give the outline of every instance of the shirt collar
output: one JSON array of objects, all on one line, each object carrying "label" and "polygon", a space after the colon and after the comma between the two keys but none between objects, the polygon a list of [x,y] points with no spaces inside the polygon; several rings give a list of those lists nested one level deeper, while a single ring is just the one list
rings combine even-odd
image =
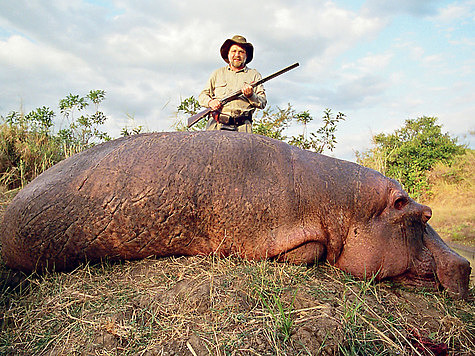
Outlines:
[{"label": "shirt collar", "polygon": [[[246,65],[245,67],[235,72],[236,73],[242,72],[246,72],[248,71],[248,67]],[[227,69],[229,71],[234,72],[230,67],[228,64]]]}]

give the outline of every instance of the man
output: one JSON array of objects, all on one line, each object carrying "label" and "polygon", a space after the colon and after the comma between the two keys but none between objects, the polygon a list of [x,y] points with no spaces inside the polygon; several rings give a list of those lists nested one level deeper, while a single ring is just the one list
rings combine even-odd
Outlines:
[{"label": "man", "polygon": [[[198,100],[201,106],[208,107],[215,112],[209,120],[206,129],[209,130],[227,130],[252,133],[252,116],[257,108],[263,109],[267,102],[265,92],[262,85],[253,88],[250,84],[263,78],[257,70],[248,68],[247,65],[253,58],[254,49],[251,43],[247,42],[243,36],[236,35],[231,39],[227,39],[221,47],[220,51],[222,58],[229,64],[214,71],[209,79],[206,87],[199,95]],[[220,99],[237,91],[242,90],[242,94],[238,99],[231,101],[225,105],[221,104]]]}]

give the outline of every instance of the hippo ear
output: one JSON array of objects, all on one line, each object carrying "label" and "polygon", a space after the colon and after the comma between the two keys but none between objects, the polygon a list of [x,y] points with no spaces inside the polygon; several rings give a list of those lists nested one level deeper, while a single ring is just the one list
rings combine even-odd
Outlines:
[{"label": "hippo ear", "polygon": [[402,195],[398,195],[394,197],[393,205],[394,208],[398,210],[402,210],[409,202],[409,200],[407,196]]}]

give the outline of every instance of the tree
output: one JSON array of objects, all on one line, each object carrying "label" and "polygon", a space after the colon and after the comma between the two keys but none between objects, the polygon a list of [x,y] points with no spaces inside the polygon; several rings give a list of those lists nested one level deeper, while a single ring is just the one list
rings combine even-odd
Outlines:
[{"label": "tree", "polygon": [[[99,130],[99,126],[103,125],[107,119],[103,112],[99,110],[99,105],[105,98],[105,90],[91,90],[86,96],[82,97],[78,95],[69,94],[65,99],[61,99],[59,103],[60,112],[69,123],[69,127],[58,132],[58,136],[69,146],[79,146],[83,148],[89,147],[97,141],[101,142],[110,140],[109,135],[105,132]],[[84,114],[75,120],[75,112],[82,112],[93,102],[95,111],[91,114]]]},{"label": "tree", "polygon": [[405,125],[391,134],[380,133],[373,137],[374,149],[361,153],[357,152],[357,163],[379,170],[384,174],[399,181],[414,198],[418,198],[430,188],[427,179],[427,173],[439,162],[450,165],[457,156],[465,153],[465,146],[457,143],[457,138],[451,138],[448,133],[442,133],[442,126],[437,124],[437,118],[424,116],[419,118],[406,120]]},{"label": "tree", "polygon": [[[203,130],[206,126],[207,120],[204,118],[198,122],[190,128],[188,128],[185,120],[190,117],[198,113],[198,111],[201,107],[198,101],[194,96],[190,96],[190,97],[183,99],[180,104],[177,108],[177,120],[173,126],[175,130],[180,131],[194,131]],[[180,116],[182,115],[186,116],[183,118]]]},{"label": "tree", "polygon": [[289,141],[290,144],[306,149],[321,153],[326,149],[333,151],[337,142],[335,134],[336,130],[336,126],[339,121],[345,120],[346,115],[340,112],[335,116],[332,114],[331,109],[324,109],[324,114],[322,118],[323,126],[317,129],[316,133],[311,132],[309,138],[307,134],[307,124],[313,120],[313,119],[307,111],[300,113],[296,116],[296,121],[304,125],[303,133],[297,136],[293,136]]}]

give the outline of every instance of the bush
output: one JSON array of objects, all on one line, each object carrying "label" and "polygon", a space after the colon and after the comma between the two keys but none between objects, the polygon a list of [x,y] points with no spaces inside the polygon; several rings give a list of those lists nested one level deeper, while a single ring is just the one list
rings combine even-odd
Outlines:
[{"label": "bush", "polygon": [[31,123],[30,119],[21,115],[17,115],[22,117],[22,123],[9,123],[5,122],[0,125],[0,184],[4,185],[11,189],[22,187],[28,182],[54,164],[65,158],[62,152],[60,142],[56,139],[37,127],[29,125]]},{"label": "bush", "polygon": [[378,134],[373,137],[374,148],[362,153],[356,153],[358,163],[377,170],[390,177],[399,181],[413,198],[418,198],[429,191],[430,186],[427,179],[427,173],[439,162],[450,165],[457,156],[464,154],[465,146],[457,143],[457,138],[450,137],[448,133],[442,133],[442,126],[437,124],[437,118],[424,116],[419,118],[406,120],[405,125],[391,134]]},{"label": "bush", "polygon": [[[322,119],[323,125],[315,132],[307,133],[307,126],[313,119],[308,111],[296,112],[290,102],[285,109],[269,107],[261,111],[258,111],[253,120],[252,133],[261,135],[287,142],[288,144],[296,146],[300,148],[310,150],[321,153],[326,149],[333,151],[337,142],[335,134],[337,123],[345,119],[346,115],[340,112],[335,117],[330,109],[325,109]],[[191,97],[183,99],[177,109],[177,120],[173,127],[178,131],[195,131],[205,129],[208,117],[204,118],[191,128],[187,128],[180,114],[184,114],[187,117],[197,114],[200,107],[199,103],[192,95]],[[285,130],[295,122],[303,126],[303,133],[296,136],[286,137]]]},{"label": "bush", "polygon": [[[53,120],[55,113],[47,107],[38,108],[25,115],[24,113],[13,111],[5,117],[0,117],[0,184],[5,186],[9,189],[21,188],[26,184],[44,171],[58,162],[96,143],[109,140],[109,136],[97,128],[107,119],[99,109],[99,105],[105,97],[105,92],[101,90],[92,90],[84,97],[70,94],[59,102],[60,111],[69,123],[68,127],[54,134]],[[89,104],[94,104],[94,112],[90,114],[84,114],[84,110]],[[75,111],[83,113],[78,119],[74,118]]]},{"label": "bush", "polygon": [[[337,142],[335,134],[338,121],[345,120],[346,115],[340,112],[335,117],[330,109],[325,109],[322,118],[322,126],[315,131],[308,134],[307,125],[314,119],[308,111],[296,112],[292,107],[289,103],[286,109],[277,108],[277,112],[271,108],[264,110],[261,115],[255,118],[253,128],[253,132],[259,134],[284,141],[291,145],[304,149],[320,153],[327,149],[332,152]],[[302,134],[289,137],[285,136],[284,132],[293,122],[303,126],[303,130]]]}]

